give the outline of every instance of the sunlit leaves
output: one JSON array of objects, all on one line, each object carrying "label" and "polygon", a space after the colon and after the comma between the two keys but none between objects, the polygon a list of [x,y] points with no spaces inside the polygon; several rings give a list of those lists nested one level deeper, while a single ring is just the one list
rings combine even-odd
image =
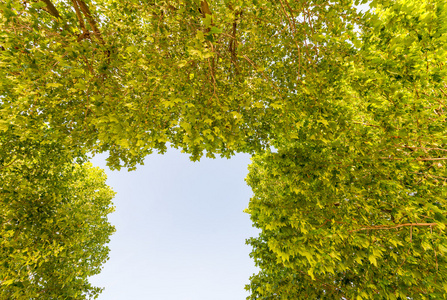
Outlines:
[{"label": "sunlit leaves", "polygon": [[[30,163],[47,147],[57,144],[71,160],[84,157],[86,153],[109,152],[108,164],[113,168],[128,167],[132,169],[153,151],[165,152],[167,145],[182,149],[195,161],[203,155],[228,157],[237,152],[257,153],[247,179],[255,194],[248,209],[255,226],[262,230],[260,237],[248,240],[253,247],[252,255],[261,270],[250,282],[251,299],[445,299],[445,202],[447,135],[445,123],[447,31],[446,7],[444,1],[372,0],[368,11],[360,12],[351,1],[232,0],[228,1],[85,1],[98,25],[98,31],[87,16],[80,21],[71,1],[54,1],[58,14],[39,3],[13,1],[1,4],[0,67],[0,131],[2,139],[0,162],[4,166],[13,166],[15,161]],[[8,286],[17,284],[8,279]]]},{"label": "sunlit leaves", "polygon": [[[375,10],[366,13],[359,23],[361,36],[347,57],[342,53],[332,57],[325,57],[305,76],[315,79],[315,83],[309,81],[295,94],[294,112],[291,107],[284,115],[296,116],[297,122],[290,127],[290,135],[274,141],[278,152],[260,155],[255,158],[247,179],[254,192],[248,210],[255,225],[262,230],[261,235],[248,241],[253,247],[252,257],[261,269],[260,273],[253,276],[247,288],[252,292],[250,299],[375,299],[379,297],[389,299],[425,299],[445,297],[446,263],[442,250],[445,244],[446,171],[444,162],[447,142],[445,138],[445,74],[440,76],[445,59],[435,54],[445,48],[443,24],[437,23],[436,19],[444,19],[446,13],[442,3],[425,2],[417,5],[411,1],[399,2],[378,1],[371,3]],[[323,49],[328,54],[336,45],[328,43]]]},{"label": "sunlit leaves", "polygon": [[68,163],[55,165],[51,158],[63,154],[54,147],[52,152],[40,148],[40,154],[29,160],[16,160],[8,166],[2,166],[1,178],[0,204],[0,297],[4,299],[53,299],[57,298],[80,299],[91,299],[102,290],[88,283],[88,277],[99,273],[102,265],[108,258],[109,249],[105,244],[109,242],[109,237],[115,230],[107,221],[107,215],[113,211],[111,200],[114,194],[105,183],[105,176],[103,172],[87,163],[81,165]]}]

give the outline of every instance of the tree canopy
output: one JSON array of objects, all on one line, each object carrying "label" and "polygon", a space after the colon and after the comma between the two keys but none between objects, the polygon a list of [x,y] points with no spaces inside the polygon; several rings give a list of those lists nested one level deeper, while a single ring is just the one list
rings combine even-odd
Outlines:
[{"label": "tree canopy", "polygon": [[0,171],[5,178],[27,175],[11,172],[12,168],[41,162],[44,151],[62,151],[70,163],[53,160],[51,168],[85,168],[71,165],[89,153],[109,152],[108,164],[112,168],[128,167],[132,169],[154,150],[163,153],[169,145],[181,149],[197,161],[203,155],[229,157],[238,151],[254,154],[247,181],[254,193],[247,210],[261,235],[248,241],[253,247],[252,255],[261,271],[249,280],[250,299],[443,299],[447,297],[445,221],[446,209],[446,142],[445,109],[447,97],[446,74],[447,8],[444,0],[373,0],[362,13],[359,1],[249,0],[115,1],[45,0],[41,1],[0,1],[1,20],[0,53]]},{"label": "tree canopy", "polygon": [[[18,160],[0,172],[1,189],[0,194],[0,277],[1,282],[0,299],[89,299],[97,295],[102,289],[93,286],[88,282],[87,278],[100,272],[101,266],[108,258],[109,249],[105,244],[109,242],[109,237],[114,231],[114,227],[107,222],[107,215],[114,210],[111,201],[115,193],[105,183],[105,175],[102,170],[93,167],[88,162],[80,164],[68,162],[63,163],[60,159],[65,154],[54,145],[47,147],[40,145],[38,154],[31,158]],[[23,147],[33,147],[28,144]],[[54,160],[60,162],[55,165]]]}]

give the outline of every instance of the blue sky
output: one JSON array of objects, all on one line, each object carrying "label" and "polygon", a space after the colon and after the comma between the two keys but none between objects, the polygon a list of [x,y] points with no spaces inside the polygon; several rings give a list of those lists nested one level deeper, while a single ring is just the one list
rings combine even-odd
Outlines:
[{"label": "blue sky", "polygon": [[251,248],[245,244],[245,238],[256,236],[258,231],[252,227],[248,215],[242,212],[247,206],[252,193],[245,182],[250,156],[245,154],[237,155],[230,159],[210,159],[204,158],[199,162],[191,162],[188,156],[172,148],[165,155],[152,155],[146,158],[144,166],[139,166],[136,171],[110,171],[105,165],[105,155],[97,156],[91,160],[95,165],[105,169],[108,176],[108,183],[117,193],[114,202],[117,211],[110,215],[110,222],[116,226],[117,232],[112,236],[110,246],[111,250],[110,259],[104,266],[102,273],[91,278],[92,284],[106,288],[98,300],[148,299],[161,300],[197,300],[244,299],[249,294],[244,290],[244,286],[256,269],[249,255]]}]

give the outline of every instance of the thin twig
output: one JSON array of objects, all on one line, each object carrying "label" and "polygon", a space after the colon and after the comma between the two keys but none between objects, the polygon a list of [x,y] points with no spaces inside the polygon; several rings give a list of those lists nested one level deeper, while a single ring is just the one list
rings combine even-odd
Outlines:
[{"label": "thin twig", "polygon": [[374,127],[378,128],[382,128],[380,126],[371,124],[364,123],[358,122],[351,122],[355,124],[359,124],[361,125]]},{"label": "thin twig", "polygon": [[445,181],[447,181],[447,178],[445,177],[438,176],[430,174],[418,173],[419,172],[414,172],[412,173],[420,175],[429,176],[435,178],[441,179]]},{"label": "thin twig", "polygon": [[358,229],[352,230],[349,232],[354,232],[368,230],[387,230],[394,229],[402,227],[406,227],[411,226],[409,227],[416,226],[435,226],[438,224],[436,223],[407,223],[403,224],[399,224],[394,226],[384,226],[380,225],[374,226],[365,227]]},{"label": "thin twig", "polygon": [[403,145],[399,146],[402,147],[412,149],[420,149],[429,151],[434,150],[447,152],[447,149],[437,148],[426,148],[422,147],[410,146]]},{"label": "thin twig", "polygon": [[0,166],[0,170],[8,167],[12,165],[17,159],[16,157],[13,161],[6,165],[2,166]]},{"label": "thin twig", "polygon": [[[447,158],[415,158],[415,160],[420,161],[434,161],[443,160],[447,160]],[[403,158],[387,157],[380,157],[380,159],[398,160],[403,160]]]}]

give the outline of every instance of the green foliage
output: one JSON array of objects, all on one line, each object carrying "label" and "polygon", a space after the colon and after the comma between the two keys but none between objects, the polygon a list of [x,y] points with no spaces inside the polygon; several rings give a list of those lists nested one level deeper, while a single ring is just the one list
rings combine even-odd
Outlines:
[{"label": "green foliage", "polygon": [[[252,255],[261,271],[250,279],[250,299],[445,299],[446,295],[446,181],[445,154],[447,150],[445,108],[447,99],[445,59],[447,52],[447,8],[443,0],[376,0],[369,3],[371,10],[361,13],[356,8],[360,1],[215,0],[151,1],[102,1],[63,0],[38,2],[0,1],[0,175],[13,180],[28,182],[27,173],[13,172],[13,168],[25,169],[34,164],[42,171],[55,169],[54,174],[60,174],[76,160],[82,165],[87,153],[109,152],[108,164],[112,168],[128,167],[132,169],[153,151],[164,152],[168,144],[190,154],[194,161],[203,155],[228,157],[237,152],[255,153],[247,180],[255,192],[248,209],[255,226],[261,229],[261,235],[248,241],[253,247]],[[47,181],[33,181],[35,189],[49,185]]]},{"label": "green foliage", "polygon": [[105,183],[105,174],[97,168],[93,168],[90,163],[78,164],[67,163],[55,165],[51,159],[53,155],[64,155],[59,151],[47,151],[41,146],[39,155],[30,160],[17,160],[3,169],[0,175],[1,186],[0,199],[0,299],[89,299],[96,296],[102,290],[88,284],[87,277],[100,273],[100,266],[107,260],[109,249],[104,245],[109,242],[109,237],[114,231],[114,227],[107,222],[107,215],[114,210],[111,203],[114,193]]},{"label": "green foliage", "polygon": [[251,299],[295,299],[299,298],[320,299],[348,299],[363,298],[418,299],[434,297],[442,298],[445,293],[445,283],[447,278],[445,225],[446,203],[445,183],[415,175],[411,170],[400,168],[401,163],[391,163],[387,160],[373,160],[358,156],[355,163],[340,169],[337,149],[300,144],[295,147],[257,157],[251,166],[247,180],[254,193],[248,209],[255,226],[263,230],[260,236],[247,241],[255,248],[251,254],[262,271],[253,277],[248,287],[252,293]]},{"label": "green foliage", "polygon": [[279,152],[255,156],[247,181],[254,191],[248,210],[255,225],[263,231],[259,237],[248,240],[253,247],[252,255],[262,272],[253,276],[247,288],[251,291],[250,299],[444,299],[447,295],[445,249],[446,181],[445,154],[447,145],[444,108],[446,104],[444,58],[437,55],[445,52],[445,9],[442,3],[429,2],[417,3],[400,1],[396,2],[377,1],[371,4],[376,9],[365,14],[361,23],[361,42],[352,50],[350,58],[342,57],[345,66],[337,72],[325,57],[310,76],[320,79],[328,78],[329,74],[337,75],[329,82],[320,81],[313,89],[314,101],[307,91],[298,91],[295,97],[302,107],[298,110],[302,118],[286,137],[274,143]]},{"label": "green foliage", "polygon": [[[167,142],[192,154],[192,159],[198,159],[204,150],[211,156],[217,153],[227,157],[237,151],[251,151],[261,148],[268,136],[269,122],[261,123],[258,118],[264,115],[260,87],[255,95],[248,92],[258,79],[248,61],[237,58],[236,47],[256,47],[256,45],[232,44],[232,52],[228,51],[228,36],[223,34],[219,28],[232,27],[243,7],[217,6],[219,12],[214,20],[204,18],[189,0],[176,6],[135,1],[101,1],[92,6],[105,24],[101,29],[101,39],[95,38],[85,21],[85,32],[91,32],[86,39],[82,29],[77,27],[76,16],[71,7],[71,1],[58,1],[57,7],[62,18],[59,22],[47,12],[19,2],[3,4],[2,9],[11,13],[3,14],[1,44],[5,50],[0,52],[2,64],[0,68],[3,90],[4,113],[10,118],[24,112],[40,125],[50,124],[53,136],[70,135],[74,144],[87,145],[92,152],[110,151],[109,165],[118,169],[121,165],[132,167],[155,149],[164,153]],[[18,126],[24,127],[31,121],[27,118]],[[248,25],[240,24],[241,29],[250,24],[249,18],[244,20]]]}]

